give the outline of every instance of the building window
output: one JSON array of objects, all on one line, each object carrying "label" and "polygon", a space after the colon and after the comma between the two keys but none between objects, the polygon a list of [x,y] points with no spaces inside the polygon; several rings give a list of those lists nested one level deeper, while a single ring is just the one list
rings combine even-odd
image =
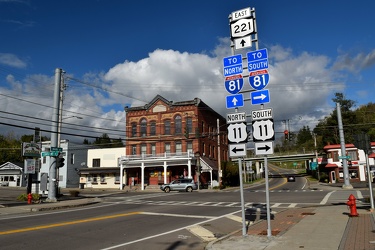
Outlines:
[{"label": "building window", "polygon": [[171,123],[170,120],[165,120],[164,123],[164,134],[166,135],[170,135],[171,133],[171,126],[170,128]]},{"label": "building window", "polygon": [[174,120],[175,130],[175,134],[178,135],[182,134],[182,123],[181,116],[179,115],[177,115]]},{"label": "building window", "polygon": [[186,121],[186,129],[187,131],[186,132],[190,134],[191,132],[192,134],[192,118],[188,117]]},{"label": "building window", "polygon": [[71,153],[70,158],[70,163],[73,164],[74,164],[75,156],[75,154],[73,153]]},{"label": "building window", "polygon": [[146,144],[142,144],[141,147],[141,155],[144,156],[147,154],[147,149]]},{"label": "building window", "polygon": [[193,152],[193,146],[192,141],[188,141],[187,144],[187,153],[188,151],[191,155]]},{"label": "building window", "polygon": [[154,157],[156,154],[156,145],[155,144],[151,144],[151,153]]},{"label": "building window", "polygon": [[170,143],[165,143],[165,153],[170,154],[171,150],[171,146]]},{"label": "building window", "polygon": [[150,123],[150,134],[151,136],[155,136],[156,134],[156,122],[154,121]]},{"label": "building window", "polygon": [[147,136],[147,123],[146,119],[143,118],[140,123],[141,137],[143,137]]},{"label": "building window", "polygon": [[136,145],[132,145],[132,153],[131,151],[132,155],[136,155],[137,154],[137,150]]},{"label": "building window", "polygon": [[132,123],[131,125],[131,129],[132,137],[136,137],[137,135],[137,124],[136,123]]},{"label": "building window", "polygon": [[333,160],[333,162],[338,162],[339,160],[338,151],[335,151],[331,152],[331,157]]},{"label": "building window", "polygon": [[351,151],[347,151],[347,156],[351,157],[347,160],[352,161],[357,161],[358,159],[358,157],[357,150],[349,150]]},{"label": "building window", "polygon": [[176,152],[177,155],[181,155],[182,151],[182,145],[180,141],[176,141],[178,142],[175,142]]},{"label": "building window", "polygon": [[93,158],[92,167],[100,167],[100,159],[94,159]]}]

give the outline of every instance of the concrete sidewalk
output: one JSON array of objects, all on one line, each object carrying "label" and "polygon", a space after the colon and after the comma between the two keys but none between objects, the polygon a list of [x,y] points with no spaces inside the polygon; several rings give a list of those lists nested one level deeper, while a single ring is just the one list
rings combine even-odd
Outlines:
[{"label": "concrete sidewalk", "polygon": [[357,194],[356,190],[339,190],[332,193],[330,200],[336,202],[316,207],[289,209],[283,211],[276,214],[271,222],[271,227],[272,237],[267,237],[267,221],[261,221],[249,227],[246,235],[242,236],[242,229],[236,232],[230,236],[224,237],[207,245],[206,249],[217,250],[240,250],[244,249],[248,250],[257,249],[272,250],[287,249],[291,250],[296,249],[331,250],[335,249],[346,250],[371,250],[375,249],[375,230],[374,213],[369,211],[369,204],[358,204],[359,217],[350,217],[348,208],[344,202],[337,202],[350,195],[350,193]]}]

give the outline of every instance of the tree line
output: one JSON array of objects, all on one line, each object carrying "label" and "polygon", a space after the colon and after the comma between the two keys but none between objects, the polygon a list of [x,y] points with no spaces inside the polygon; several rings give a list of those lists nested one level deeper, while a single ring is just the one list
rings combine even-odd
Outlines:
[{"label": "tree line", "polygon": [[[0,165],[1,165],[7,162],[18,163],[23,162],[22,151],[22,142],[32,142],[35,135],[28,135],[16,136],[14,132],[11,132],[5,135],[0,135]],[[124,145],[121,139],[110,139],[107,134],[103,134],[92,142],[90,142],[86,139],[83,140],[83,144],[89,145],[93,145],[97,146],[101,148],[108,148],[123,147]],[[42,136],[41,141],[50,141],[50,138],[46,137],[47,136]]]}]

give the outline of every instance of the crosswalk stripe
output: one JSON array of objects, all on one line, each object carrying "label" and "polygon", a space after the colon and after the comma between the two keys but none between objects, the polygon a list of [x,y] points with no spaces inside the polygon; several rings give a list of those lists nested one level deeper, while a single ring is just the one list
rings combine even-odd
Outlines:
[{"label": "crosswalk stripe", "polygon": [[188,227],[187,230],[191,232],[193,234],[202,239],[203,241],[208,242],[212,241],[217,239],[214,234],[210,231],[199,225],[193,225],[195,226]]}]

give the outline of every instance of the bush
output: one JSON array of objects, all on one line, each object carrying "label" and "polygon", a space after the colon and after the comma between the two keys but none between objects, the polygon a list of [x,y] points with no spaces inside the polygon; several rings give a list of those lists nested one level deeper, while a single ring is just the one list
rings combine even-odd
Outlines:
[{"label": "bush", "polygon": [[[28,201],[28,194],[22,194],[18,196],[17,199],[17,200],[22,201]],[[39,201],[41,197],[41,195],[39,194],[33,193],[32,196],[32,201],[35,202]]]}]

